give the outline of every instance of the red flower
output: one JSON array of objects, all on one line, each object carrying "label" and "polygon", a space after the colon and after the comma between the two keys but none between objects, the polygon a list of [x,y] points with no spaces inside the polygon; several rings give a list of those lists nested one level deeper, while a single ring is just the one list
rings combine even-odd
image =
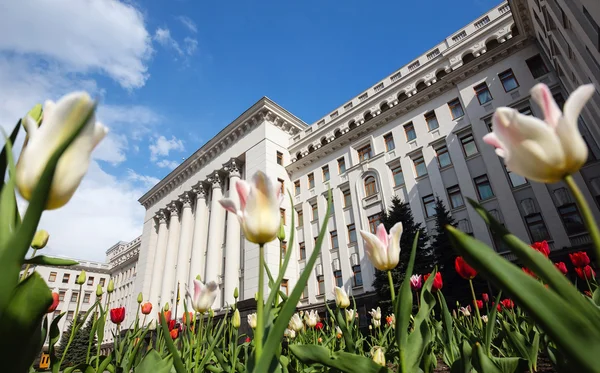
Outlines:
[{"label": "red flower", "polygon": [[584,267],[590,264],[590,260],[586,252],[581,251],[579,252],[569,254],[570,259],[572,263],[575,267]]},{"label": "red flower", "polygon": [[187,325],[188,319],[190,324],[193,324],[193,313],[191,312],[185,313],[184,311],[182,318],[183,324]]},{"label": "red flower", "polygon": [[179,329],[173,329],[170,331],[170,335],[173,340],[174,340],[178,337],[179,331]]},{"label": "red flower", "polygon": [[46,312],[47,313],[51,313],[55,311],[60,301],[59,296],[59,294],[55,292],[53,292],[52,295],[53,301],[52,303]]},{"label": "red flower", "polygon": [[171,319],[171,311],[169,310],[170,311],[158,312],[158,320],[160,323],[160,315],[163,314],[166,322],[168,323]]},{"label": "red flower", "polygon": [[564,275],[565,275],[569,272],[568,271],[564,262],[556,262],[558,263],[554,263],[555,267]]},{"label": "red flower", "polygon": [[482,293],[482,296],[483,302],[488,303],[489,301],[489,295],[486,293]]},{"label": "red flower", "polygon": [[587,265],[583,268],[575,268],[575,269],[577,276],[583,280],[587,279],[591,279],[595,277],[595,271],[588,265]]},{"label": "red flower", "polygon": [[249,337],[248,336],[245,340],[245,343],[250,343],[251,342],[251,338]]},{"label": "red flower", "polygon": [[546,257],[548,257],[550,253],[550,249],[548,244],[546,240],[542,241],[533,243],[531,246],[533,249],[541,253]]},{"label": "red flower", "polygon": [[535,273],[529,269],[525,267],[522,267],[522,270],[527,274],[537,279],[537,277]]},{"label": "red flower", "polygon": [[476,302],[478,309],[483,309],[483,301],[481,300],[477,300]]},{"label": "red flower", "polygon": [[121,307],[119,308],[115,308],[110,310],[110,317],[112,322],[118,325],[122,323],[125,317],[125,307]]},{"label": "red flower", "polygon": [[591,291],[587,290],[585,290],[584,293],[585,295],[591,298],[592,298],[592,294]]},{"label": "red flower", "polygon": [[[435,275],[432,287],[432,290],[435,292],[443,288],[443,282],[442,277],[440,272],[437,272]],[[424,275],[424,283],[430,277],[431,273]]]},{"label": "red flower", "polygon": [[504,308],[509,309],[513,309],[514,307],[514,302],[510,299],[505,299],[500,302]]},{"label": "red flower", "polygon": [[322,322],[317,322],[315,326],[315,329],[320,330],[322,330],[324,325],[323,324]]},{"label": "red flower", "polygon": [[463,257],[458,256],[455,260],[455,269],[458,274],[462,277],[467,280],[471,280],[477,275],[477,271],[469,265],[467,263],[463,258]]},{"label": "red flower", "polygon": [[175,328],[176,322],[175,320],[170,320],[168,323],[168,327],[169,331],[171,331]]},{"label": "red flower", "polygon": [[141,313],[145,315],[147,315],[151,313],[152,309],[152,304],[149,302],[147,302],[141,305]]}]

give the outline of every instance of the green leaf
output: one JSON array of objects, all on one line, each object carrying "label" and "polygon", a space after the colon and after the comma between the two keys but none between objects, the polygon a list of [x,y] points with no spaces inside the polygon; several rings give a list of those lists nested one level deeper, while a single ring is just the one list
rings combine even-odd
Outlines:
[{"label": "green leaf", "polygon": [[[341,330],[342,331],[342,335],[345,341],[346,346],[346,351],[350,353],[355,353],[355,345],[354,341],[352,337],[352,330],[347,327],[346,321],[341,309],[337,307],[336,317],[337,323]],[[389,332],[389,327],[388,330]]]},{"label": "green leaf", "polygon": [[173,356],[174,362],[173,364],[177,373],[187,373],[178,351],[174,344],[172,339],[171,339],[167,324],[165,318],[164,313],[160,311],[159,316],[160,327],[163,333],[165,343],[171,355]]},{"label": "green leaf", "polygon": [[71,266],[79,264],[79,262],[72,260],[45,256],[43,255],[39,255],[32,258],[26,259],[23,262],[23,264],[41,265],[58,266]]},{"label": "green leaf", "polygon": [[78,372],[87,373],[96,373],[93,367],[88,364],[84,363],[75,366],[66,368],[63,372],[64,373],[72,373],[78,371]]},{"label": "green leaf", "polygon": [[[431,287],[435,276],[431,275],[423,285],[421,295],[421,304],[413,323],[413,331],[408,337],[406,352],[406,362],[407,372],[417,372],[421,364],[422,360],[426,357],[426,353],[432,340],[431,331],[427,323],[430,314],[436,302],[431,292]],[[409,277],[406,278],[405,282],[409,282]]]},{"label": "green leaf", "polygon": [[[6,174],[6,170],[8,165],[8,160],[7,156],[8,150],[5,143],[5,145],[0,153],[0,189],[4,184]],[[21,120],[19,120],[16,125],[13,129],[9,138],[10,144],[14,144],[15,142],[21,127]]]},{"label": "green leaf", "polygon": [[54,373],[58,372],[58,358],[55,353],[56,351],[54,346],[58,341],[60,337],[60,330],[58,324],[62,318],[66,314],[63,312],[56,316],[53,320],[50,326],[49,333],[49,347],[48,345],[49,350],[50,362],[52,368],[52,372]]},{"label": "green leaf", "polygon": [[462,347],[460,351],[461,356],[452,364],[451,369],[451,373],[471,373],[472,369],[472,349],[469,343],[465,339],[462,343]]},{"label": "green leaf", "polygon": [[348,373],[386,373],[390,371],[386,368],[377,364],[371,359],[363,356],[340,351],[331,353],[327,348],[315,345],[290,345],[289,349],[300,361],[306,364],[320,364]]},{"label": "green leaf", "polygon": [[134,370],[135,373],[170,373],[173,366],[173,360],[172,356],[169,356],[164,359],[163,360],[156,350],[152,349],[142,360],[138,366]]},{"label": "green leaf", "polygon": [[497,296],[495,302],[491,311],[488,316],[488,322],[485,329],[485,351],[487,356],[491,356],[491,344],[494,333],[495,325],[496,327],[497,309],[499,304],[502,296],[502,291],[500,291]]},{"label": "green leaf", "polygon": [[[6,136],[4,132],[0,129],[5,138],[5,144],[4,148],[6,151],[5,156],[6,156],[9,173],[8,179],[0,191],[0,250],[5,244],[14,235],[19,223],[19,215],[17,207],[15,192],[16,187],[15,166],[12,150],[12,142]],[[10,250],[10,248],[6,248],[5,250]]]}]

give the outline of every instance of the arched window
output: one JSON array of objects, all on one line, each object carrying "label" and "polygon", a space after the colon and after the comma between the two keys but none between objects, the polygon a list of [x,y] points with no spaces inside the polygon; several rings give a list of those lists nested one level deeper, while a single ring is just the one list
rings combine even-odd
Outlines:
[{"label": "arched window", "polygon": [[367,121],[373,118],[372,112],[368,111],[363,115],[364,120]]},{"label": "arched window", "polygon": [[444,77],[448,73],[444,70],[446,69],[442,69],[440,70],[436,73],[436,77],[438,81],[439,80]]},{"label": "arched window", "polygon": [[326,137],[322,137],[320,141],[321,145],[323,146],[327,144],[327,140]]},{"label": "arched window", "polygon": [[313,145],[309,145],[308,150],[309,154],[310,153],[314,152],[315,149]]},{"label": "arched window", "polygon": [[407,99],[408,99],[408,97],[405,92],[401,92],[398,96],[398,102],[401,102]]},{"label": "arched window", "polygon": [[342,135],[341,131],[338,129],[337,128],[334,132],[334,137],[337,138],[341,137]]},{"label": "arched window", "polygon": [[302,153],[300,152],[299,151],[296,155],[296,159],[298,160],[302,158]]},{"label": "arched window", "polygon": [[364,181],[365,188],[365,192],[367,197],[377,193],[377,189],[376,180],[374,176],[368,176]]},{"label": "arched window", "polygon": [[352,130],[357,127],[356,124],[356,123],[353,119],[349,124],[349,130]]},{"label": "arched window", "polygon": [[383,102],[380,106],[381,113],[382,112],[383,112],[387,111],[390,107],[388,103],[387,102]]},{"label": "arched window", "polygon": [[474,60],[475,60],[475,55],[474,57],[473,53],[468,53],[462,57],[463,64],[465,65]]},{"label": "arched window", "polygon": [[417,91],[420,92],[425,89],[427,88],[427,86],[425,82],[424,81],[420,81],[422,82],[419,82],[416,86]]}]

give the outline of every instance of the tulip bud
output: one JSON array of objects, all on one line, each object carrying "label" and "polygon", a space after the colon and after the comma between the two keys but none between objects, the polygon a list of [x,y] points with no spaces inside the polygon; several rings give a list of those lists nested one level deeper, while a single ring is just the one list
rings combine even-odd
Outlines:
[{"label": "tulip bud", "polygon": [[212,308],[210,308],[208,312],[209,312],[209,316],[212,317],[214,317],[214,312]]},{"label": "tulip bud", "polygon": [[164,313],[165,312],[169,311],[169,304],[170,303],[166,302],[163,308]]},{"label": "tulip bud", "polygon": [[114,283],[113,279],[110,279],[107,287],[107,291],[109,294],[113,292],[114,290]]},{"label": "tulip bud", "polygon": [[97,285],[96,295],[97,297],[101,297],[103,294],[103,290],[100,284]]},{"label": "tulip bud", "polygon": [[201,277],[199,274],[196,276],[196,280],[201,281]]},{"label": "tulip bud", "polygon": [[[39,125],[43,115],[43,108],[41,104],[37,104],[25,115],[30,117]],[[27,126],[24,126],[24,127],[27,132]],[[23,122],[27,119],[23,118]]]},{"label": "tulip bud", "polygon": [[86,280],[86,273],[83,269],[78,276],[76,282],[77,285],[81,285],[85,284]]},{"label": "tulip bud", "polygon": [[238,288],[237,286],[234,290],[234,294],[233,295],[236,300],[239,296],[239,293]]},{"label": "tulip bud", "polygon": [[279,241],[285,241],[286,236],[284,227],[283,222],[282,222],[280,226],[279,231],[277,237]]},{"label": "tulip bud", "polygon": [[138,295],[137,300],[138,304],[141,304],[143,301],[143,295],[141,291]]},{"label": "tulip bud", "polygon": [[374,362],[382,366],[386,366],[385,356],[382,348],[377,346],[375,346],[371,351],[372,358]]},{"label": "tulip bud", "polygon": [[47,244],[49,237],[49,233],[45,230],[40,230],[36,232],[34,236],[31,244],[31,248],[38,250],[43,249]]},{"label": "tulip bud", "polygon": [[238,329],[240,327],[241,323],[241,319],[240,314],[238,309],[237,308],[234,312],[232,319],[232,326],[236,329]]},{"label": "tulip bud", "polygon": [[255,301],[258,301],[258,293],[255,293],[254,297]]}]

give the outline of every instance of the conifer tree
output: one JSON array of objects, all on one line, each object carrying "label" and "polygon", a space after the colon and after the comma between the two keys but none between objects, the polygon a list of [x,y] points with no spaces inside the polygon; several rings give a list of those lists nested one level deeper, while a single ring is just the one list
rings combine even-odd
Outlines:
[{"label": "conifer tree", "polygon": [[[85,362],[86,358],[90,335],[91,335],[94,318],[93,316],[89,316],[85,325],[79,328],[70,345],[63,363],[62,367],[74,366]],[[61,357],[67,345],[70,337],[73,326],[73,321],[72,321],[61,336],[60,342],[57,351],[57,355]],[[96,352],[96,337],[94,336],[90,352],[90,357],[95,356]],[[82,315],[78,316],[77,325],[81,325],[84,321]]]}]

